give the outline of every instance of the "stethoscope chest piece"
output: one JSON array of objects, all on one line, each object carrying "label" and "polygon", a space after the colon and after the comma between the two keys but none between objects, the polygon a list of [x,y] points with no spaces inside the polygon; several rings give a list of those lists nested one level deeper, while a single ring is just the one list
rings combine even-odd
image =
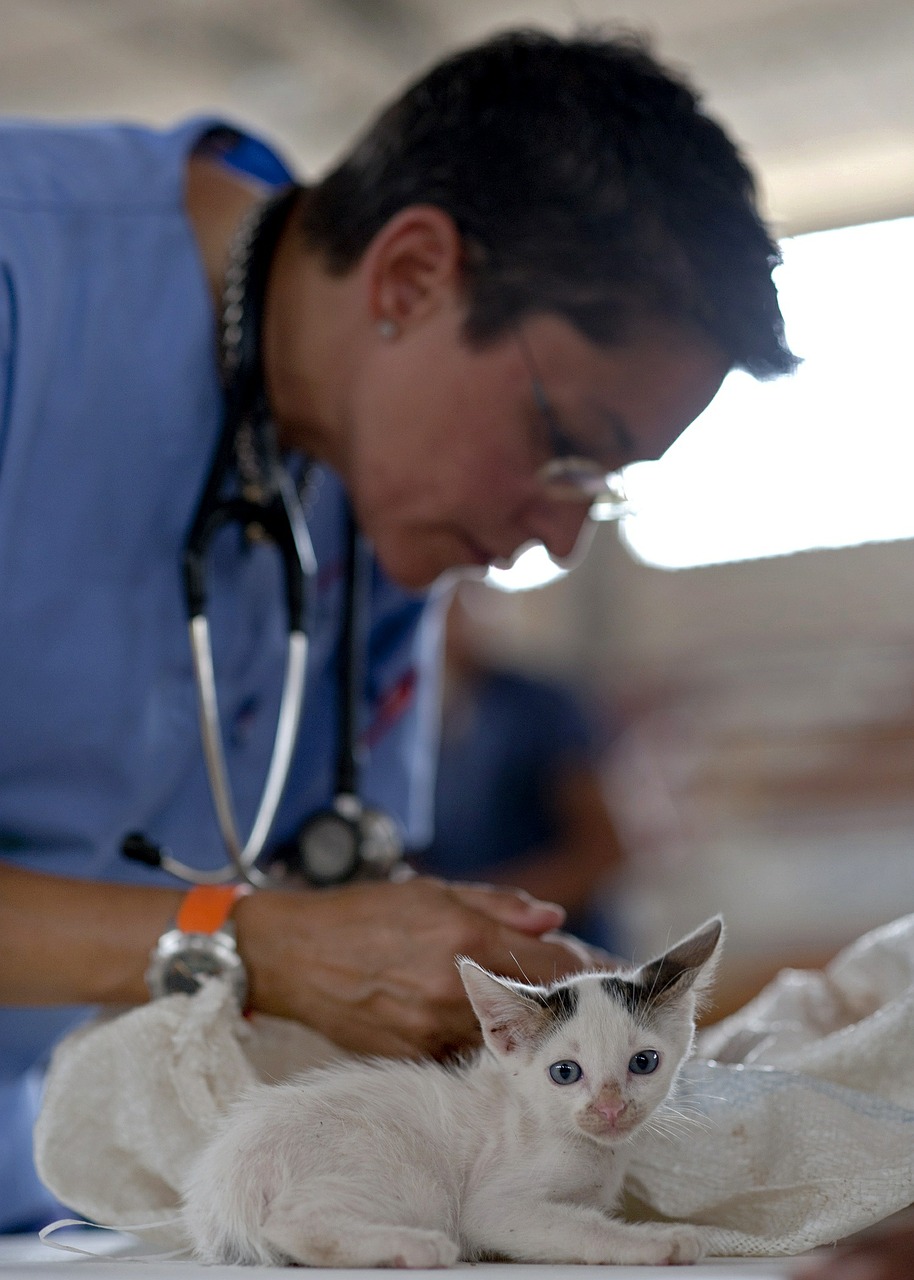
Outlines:
[{"label": "stethoscope chest piece", "polygon": [[340,793],[335,797],[332,807],[315,814],[304,823],[294,839],[279,848],[273,866],[283,879],[297,880],[319,888],[356,880],[388,879],[402,859],[403,848],[398,829],[393,820],[381,810],[364,806],[356,794]]}]

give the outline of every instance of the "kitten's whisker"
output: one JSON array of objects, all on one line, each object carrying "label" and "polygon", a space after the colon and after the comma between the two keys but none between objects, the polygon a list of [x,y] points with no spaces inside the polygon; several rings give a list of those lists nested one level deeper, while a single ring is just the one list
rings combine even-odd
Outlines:
[{"label": "kitten's whisker", "polygon": [[725,1103],[728,1100],[723,1096],[688,1091],[676,1098],[676,1102],[683,1105],[695,1101],[712,1101]]},{"label": "kitten's whisker", "polygon": [[656,1115],[657,1124],[671,1133],[686,1134],[698,1129],[708,1132],[715,1128],[704,1117],[683,1115],[681,1112],[663,1111]]},{"label": "kitten's whisker", "polygon": [[644,1123],[643,1127],[662,1139],[670,1141],[684,1141],[694,1134],[696,1128],[704,1130],[704,1126],[697,1123],[689,1124],[679,1124],[674,1117],[654,1117]]},{"label": "kitten's whisker", "polygon": [[716,1127],[711,1124],[703,1117],[697,1115],[695,1116],[680,1116],[670,1119],[670,1124],[676,1126],[684,1131],[694,1129],[701,1129],[708,1132]]},{"label": "kitten's whisker", "polygon": [[645,1122],[641,1130],[649,1132],[662,1139],[671,1141],[679,1138],[683,1136],[681,1133],[669,1130],[654,1119]]},{"label": "kitten's whisker", "polygon": [[678,1110],[685,1112],[691,1112],[706,1115],[708,1114],[705,1108],[699,1102],[688,1099],[672,1098],[668,1100],[668,1104]]},{"label": "kitten's whisker", "polygon": [[679,1120],[669,1119],[664,1122],[669,1132],[684,1135],[688,1135],[696,1130],[700,1130],[704,1132],[710,1132],[712,1127],[707,1125],[696,1119],[689,1121],[683,1121],[681,1117]]},{"label": "kitten's whisker", "polygon": [[529,986],[535,985],[529,978],[513,951],[509,953],[510,957],[521,974],[526,984]]},{"label": "kitten's whisker", "polygon": [[666,1117],[673,1117],[687,1124],[697,1124],[713,1126],[714,1122],[701,1109],[684,1106],[674,1100],[667,1100],[667,1102],[659,1108],[657,1114]]}]

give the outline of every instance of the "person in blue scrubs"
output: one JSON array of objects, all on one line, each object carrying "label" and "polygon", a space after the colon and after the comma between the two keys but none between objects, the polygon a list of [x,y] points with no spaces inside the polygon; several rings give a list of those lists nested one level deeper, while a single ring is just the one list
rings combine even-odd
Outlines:
[{"label": "person in blue scrubs", "polygon": [[[441,576],[508,558],[532,539],[568,557],[588,522],[595,481],[634,460],[658,457],[710,401],[730,367],[769,377],[792,368],[771,275],[779,257],[756,208],[751,176],[727,134],[703,113],[694,94],[634,42],[510,32],[445,60],[403,93],[327,176],[298,193],[272,258],[262,314],[263,389],[291,468],[311,464],[307,515],[318,562],[304,715],[290,782],[270,840],[285,841],[332,798],[338,720],[335,675],[344,603],[344,531],[349,506],[374,555],[360,713],[363,799],[389,810],[412,845],[429,831]],[[187,892],[160,870],[124,861],[122,839],[136,829],[203,869],[225,861],[202,761],[180,580],[183,544],[211,462],[223,411],[216,333],[230,247],[244,216],[292,176],[273,149],[224,120],[193,120],[163,132],[132,126],[8,122],[0,127],[0,1126],[0,1227],[29,1227],[48,1213],[26,1150],[41,1070],[55,1041],[96,1006],[142,1003],[147,958]],[[402,883],[355,883],[317,892],[260,891],[239,901],[233,914],[253,1008],[306,1022],[350,1049],[383,1054],[441,1053],[475,1041],[476,1028],[452,959],[460,952],[508,975],[550,978],[587,960],[581,949],[553,935],[564,912],[521,894],[418,877]],[[285,652],[284,604],[270,550],[228,537],[210,558],[210,606],[226,751],[242,831],[251,823],[268,763]]]}]

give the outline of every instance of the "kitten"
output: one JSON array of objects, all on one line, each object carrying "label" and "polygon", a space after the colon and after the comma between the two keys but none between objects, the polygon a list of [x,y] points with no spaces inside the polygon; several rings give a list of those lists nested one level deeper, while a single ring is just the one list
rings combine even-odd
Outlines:
[{"label": "kitten", "polygon": [[543,988],[495,977],[467,958],[458,961],[466,990],[482,1029],[485,1047],[458,1065],[396,1060],[358,1060],[308,1071],[285,1083],[257,1086],[237,1102],[190,1172],[183,1215],[197,1257],[206,1262],[271,1264],[291,1262],[323,1267],[434,1267],[491,1257],[524,1262],[651,1264],[694,1261],[702,1255],[701,1230],[687,1225],[626,1223],[612,1217],[637,1131],[668,1098],[680,1065],[692,1046],[697,995],[709,984],[721,941],[722,921],[716,917],[657,959],[633,971],[579,974]]}]

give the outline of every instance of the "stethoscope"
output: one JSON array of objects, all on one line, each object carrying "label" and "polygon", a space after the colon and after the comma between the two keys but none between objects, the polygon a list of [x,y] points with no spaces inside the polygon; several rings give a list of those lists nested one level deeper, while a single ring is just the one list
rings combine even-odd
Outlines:
[{"label": "stethoscope", "polygon": [[[300,493],[282,459],[264,388],[261,353],[263,303],[273,253],[301,188],[292,186],[253,210],[239,228],[229,255],[221,316],[221,364],[225,395],[225,414],[219,444],[184,546],[182,578],[203,751],[213,804],[228,858],[224,867],[208,871],[192,867],[137,832],[125,837],[122,854],[194,884],[217,884],[240,879],[259,888],[291,880],[324,887],[362,876],[387,877],[403,856],[397,827],[387,814],[361,804],[358,785],[358,708],[363,679],[363,616],[372,572],[368,550],[347,510],[344,612],[337,679],[339,727],[334,799],[330,808],[311,816],[294,838],[276,849],[271,867],[263,871],[256,865],[272,829],[292,765],[303,706],[308,654],[307,615],[317,567]],[[287,617],[286,661],[275,734],[266,778],[247,839],[240,832],[226,761],[207,608],[206,565],[213,538],[229,524],[237,524],[251,543],[273,543],[281,559]]]}]

